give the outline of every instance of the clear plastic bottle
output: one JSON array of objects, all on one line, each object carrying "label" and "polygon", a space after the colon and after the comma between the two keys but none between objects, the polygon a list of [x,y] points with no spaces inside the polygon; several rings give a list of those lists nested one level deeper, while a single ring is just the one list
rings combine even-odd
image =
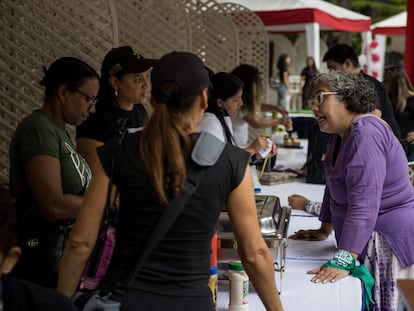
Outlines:
[{"label": "clear plastic bottle", "polygon": [[272,135],[272,140],[275,144],[280,146],[284,144],[284,133],[285,133],[284,129],[280,127],[277,132],[276,130]]},{"label": "clear plastic bottle", "polygon": [[[273,112],[272,114],[272,118],[275,119],[276,119],[280,118],[280,114],[277,112]],[[276,132],[278,129],[278,125],[274,125],[273,127],[272,125],[272,132]]]},{"label": "clear plastic bottle", "polygon": [[250,165],[252,179],[254,188],[254,192],[257,193],[261,193],[261,185],[259,179],[257,170],[255,165]]},{"label": "clear plastic bottle", "polygon": [[248,301],[249,283],[249,279],[241,263],[242,262],[233,261],[229,263],[229,307],[229,311],[248,311],[249,309]]},{"label": "clear plastic bottle", "polygon": [[212,293],[213,305],[214,303],[215,309],[213,310],[217,310],[217,301],[218,283],[218,270],[217,266],[211,266],[210,269],[210,278],[208,283],[208,287],[209,287]]},{"label": "clear plastic bottle", "polygon": [[291,143],[291,139],[289,133],[286,132],[284,135],[284,144],[287,145]]}]

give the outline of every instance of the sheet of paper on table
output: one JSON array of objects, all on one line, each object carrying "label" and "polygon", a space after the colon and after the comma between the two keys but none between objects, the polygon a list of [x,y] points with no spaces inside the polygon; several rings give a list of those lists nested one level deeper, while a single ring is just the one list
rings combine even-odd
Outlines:
[{"label": "sheet of paper on table", "polygon": [[[319,241],[312,241],[294,240],[290,239],[288,240],[287,255],[286,257],[289,259],[299,260],[303,259],[312,260],[319,260],[323,262],[323,263],[332,258],[333,254],[336,249],[335,247],[336,243],[335,239],[334,234],[331,234],[327,240]],[[309,217],[296,215],[291,217],[288,233],[288,237],[289,236],[302,229],[317,229],[320,227],[320,223],[317,219],[317,217]]]}]

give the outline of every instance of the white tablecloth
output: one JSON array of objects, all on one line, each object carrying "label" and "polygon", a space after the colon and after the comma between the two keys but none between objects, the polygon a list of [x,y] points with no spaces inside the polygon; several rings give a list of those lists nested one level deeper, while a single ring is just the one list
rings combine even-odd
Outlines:
[{"label": "white tablecloth", "polygon": [[[362,297],[361,284],[359,280],[353,277],[348,277],[335,283],[323,284],[316,284],[310,281],[312,276],[306,272],[321,264],[321,261],[315,261],[309,260],[299,261],[289,260],[286,265],[286,270],[282,277],[282,287],[280,287],[279,273],[275,271],[275,275],[279,290],[281,290],[281,298],[285,311],[357,311],[361,310],[362,302]],[[218,310],[223,311],[228,310],[228,290],[226,285],[219,284],[218,301]],[[250,311],[262,311],[266,310],[256,293],[250,291],[248,298],[249,307]]]},{"label": "white tablecloth", "polygon": [[302,168],[306,161],[307,152],[308,146],[308,139],[299,139],[300,145],[301,148],[288,148],[278,147],[276,159],[275,166],[280,169],[285,169],[290,168],[298,170]]}]

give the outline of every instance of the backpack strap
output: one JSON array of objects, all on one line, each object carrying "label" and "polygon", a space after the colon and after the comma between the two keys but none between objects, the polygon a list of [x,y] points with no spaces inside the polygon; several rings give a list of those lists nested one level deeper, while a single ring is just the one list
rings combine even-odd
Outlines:
[{"label": "backpack strap", "polygon": [[217,161],[223,150],[226,144],[216,137],[211,134],[207,132],[201,132],[193,148],[191,156],[192,160],[197,164],[201,166],[210,166],[214,165]]}]

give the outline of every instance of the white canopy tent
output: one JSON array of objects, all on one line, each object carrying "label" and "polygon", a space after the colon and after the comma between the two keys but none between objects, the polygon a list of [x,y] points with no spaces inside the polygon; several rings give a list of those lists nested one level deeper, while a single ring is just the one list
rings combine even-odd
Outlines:
[{"label": "white canopy tent", "polygon": [[379,52],[381,56],[379,66],[379,77],[383,77],[382,76],[384,65],[386,46],[386,37],[392,35],[406,35],[407,17],[407,11],[402,11],[404,12],[399,13],[372,25],[371,28],[372,33],[375,37],[375,39],[378,43]]},{"label": "white canopy tent", "polygon": [[277,32],[281,33],[292,32],[306,32],[307,44],[307,51],[308,55],[313,56],[319,68],[320,52],[320,31],[335,31],[358,32],[364,33],[363,39],[368,45],[370,40],[368,35],[372,18],[321,0],[222,0],[215,0],[220,3],[228,2],[237,3],[246,7],[257,14],[262,20],[267,30],[271,32]]},{"label": "white canopy tent", "polygon": [[371,26],[372,33],[375,35],[404,35],[406,30],[407,20],[407,11],[404,11],[400,13],[383,20]]}]

